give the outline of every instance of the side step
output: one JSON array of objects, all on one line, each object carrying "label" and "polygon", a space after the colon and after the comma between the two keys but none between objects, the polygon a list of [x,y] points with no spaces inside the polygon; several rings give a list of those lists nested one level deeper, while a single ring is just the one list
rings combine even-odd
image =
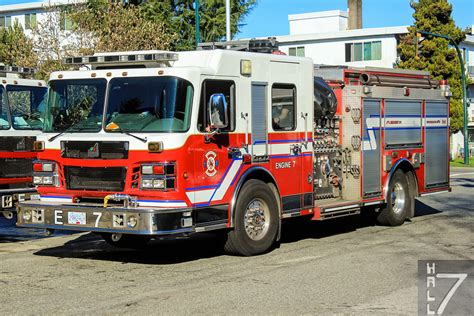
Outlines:
[{"label": "side step", "polygon": [[360,214],[360,210],[361,208],[359,204],[355,204],[351,204],[347,205],[330,207],[331,206],[321,207],[320,212],[320,220],[330,219],[335,218],[347,216]]}]

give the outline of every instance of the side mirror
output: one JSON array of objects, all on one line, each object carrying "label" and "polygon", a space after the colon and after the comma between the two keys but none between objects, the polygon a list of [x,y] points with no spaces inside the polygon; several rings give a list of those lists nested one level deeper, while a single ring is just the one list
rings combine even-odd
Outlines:
[{"label": "side mirror", "polygon": [[227,105],[228,107],[225,97],[223,93],[212,94],[209,100],[208,109],[208,113],[209,115],[211,128],[215,128],[220,129],[228,127]]}]

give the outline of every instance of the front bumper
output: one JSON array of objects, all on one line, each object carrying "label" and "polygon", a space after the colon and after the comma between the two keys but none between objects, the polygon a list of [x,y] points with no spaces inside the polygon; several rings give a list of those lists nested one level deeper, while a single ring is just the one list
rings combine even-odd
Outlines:
[{"label": "front bumper", "polygon": [[17,202],[21,202],[31,200],[39,199],[39,196],[34,188],[20,188],[16,189],[8,189],[0,190],[0,211],[7,211],[11,212],[15,211],[15,207]]},{"label": "front bumper", "polygon": [[22,227],[48,229],[57,230],[86,231],[110,233],[121,233],[143,235],[167,235],[193,233],[199,230],[193,220],[193,210],[184,208],[174,209],[152,209],[117,206],[113,206],[105,208],[96,204],[54,204],[46,202],[37,201],[33,202],[25,202],[19,203],[18,207],[17,226]]}]

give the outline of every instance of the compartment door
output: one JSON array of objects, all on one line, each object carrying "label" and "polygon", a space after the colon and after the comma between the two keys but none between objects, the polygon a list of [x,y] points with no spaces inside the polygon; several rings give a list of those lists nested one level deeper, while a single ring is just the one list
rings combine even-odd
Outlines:
[{"label": "compartment door", "polygon": [[425,175],[425,187],[426,189],[430,188],[447,186],[449,182],[448,166],[449,162],[449,152],[448,148],[449,140],[449,131],[448,127],[449,117],[448,102],[443,102],[427,101],[425,104],[425,167],[424,171]]},{"label": "compartment door", "polygon": [[268,161],[268,142],[267,119],[267,83],[257,82],[252,82],[251,97],[251,121],[252,143],[251,150],[253,162]]},{"label": "compartment door", "polygon": [[362,139],[362,187],[363,197],[380,196],[381,192],[381,140],[380,136],[381,118],[380,112],[381,100],[376,100],[364,99],[363,102]]}]

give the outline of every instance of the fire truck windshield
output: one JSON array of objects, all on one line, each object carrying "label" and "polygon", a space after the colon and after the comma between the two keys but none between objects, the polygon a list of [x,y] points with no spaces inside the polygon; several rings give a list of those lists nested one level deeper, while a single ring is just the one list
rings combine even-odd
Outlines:
[{"label": "fire truck windshield", "polygon": [[8,129],[10,128],[9,117],[9,113],[7,105],[6,96],[3,86],[0,86],[0,129]]},{"label": "fire truck windshield", "polygon": [[56,80],[50,81],[50,90],[45,118],[44,131],[49,132],[73,132],[78,131],[97,132],[101,129],[104,107],[104,103],[107,83],[105,79],[72,79],[70,80]]},{"label": "fire truck windshield", "polygon": [[180,78],[168,76],[160,77],[139,77],[117,78],[112,79],[109,84],[109,98],[107,103],[106,124],[105,130],[109,132],[119,131],[136,132],[183,132],[189,130],[193,93],[193,88],[190,82]]},{"label": "fire truck windshield", "polygon": [[15,85],[7,85],[6,89],[7,99],[12,124],[14,129],[21,130],[41,130],[43,126],[47,89],[46,87],[27,86]]}]

